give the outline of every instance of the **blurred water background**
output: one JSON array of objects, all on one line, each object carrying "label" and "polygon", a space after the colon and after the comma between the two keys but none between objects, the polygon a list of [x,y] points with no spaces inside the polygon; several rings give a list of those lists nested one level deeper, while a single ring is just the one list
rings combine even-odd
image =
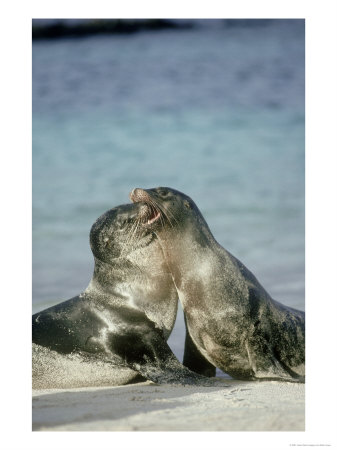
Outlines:
[{"label": "blurred water background", "polygon": [[[98,216],[115,205],[129,202],[128,193],[134,187],[170,186],[190,195],[198,205],[217,240],[249,268],[274,298],[295,308],[304,309],[304,20],[243,21],[225,25],[221,20],[195,21],[192,29],[151,31],[129,34],[33,41],[33,313],[73,296],[86,289],[92,275],[93,261],[88,238],[91,226]],[[181,311],[169,343],[179,359],[183,358],[184,326]]]}]

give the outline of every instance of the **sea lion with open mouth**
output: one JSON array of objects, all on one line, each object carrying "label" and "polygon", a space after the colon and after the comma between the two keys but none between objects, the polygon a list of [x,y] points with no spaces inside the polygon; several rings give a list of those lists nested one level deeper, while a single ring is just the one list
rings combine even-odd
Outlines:
[{"label": "sea lion with open mouth", "polygon": [[116,207],[103,214],[93,225],[90,234],[90,242],[95,261],[94,273],[88,288],[78,296],[33,315],[33,388],[39,389],[124,384],[144,378],[159,383],[210,385],[208,379],[192,372],[181,364],[174,355],[166,342],[174,325],[177,309],[177,293],[164,260],[162,250],[154,233],[140,224],[152,224],[152,208],[145,204],[138,203]]},{"label": "sea lion with open mouth", "polygon": [[272,299],[251,272],[237,259],[216,242],[206,222],[193,200],[184,194],[171,188],[161,187],[147,190],[136,188],[129,195],[133,202],[146,202],[152,210],[149,219],[141,225],[157,235],[183,307],[188,330],[184,360],[184,364],[196,371],[199,371],[189,356],[195,347],[210,363],[235,378],[253,380],[268,379],[292,381],[304,381],[305,369],[305,317],[304,312],[288,307]]}]

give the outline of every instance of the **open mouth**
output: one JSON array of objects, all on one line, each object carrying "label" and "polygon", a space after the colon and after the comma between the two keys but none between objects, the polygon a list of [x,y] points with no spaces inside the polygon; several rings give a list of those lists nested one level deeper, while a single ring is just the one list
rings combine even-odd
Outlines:
[{"label": "open mouth", "polygon": [[146,224],[149,225],[153,223],[160,218],[160,212],[158,211],[153,207],[149,205],[147,205],[150,210],[151,210],[150,215],[147,219]]},{"label": "open mouth", "polygon": [[161,215],[160,211],[150,204],[146,202],[143,202],[143,205],[141,209],[140,214],[139,216],[143,225],[150,225],[156,222],[161,216]]}]

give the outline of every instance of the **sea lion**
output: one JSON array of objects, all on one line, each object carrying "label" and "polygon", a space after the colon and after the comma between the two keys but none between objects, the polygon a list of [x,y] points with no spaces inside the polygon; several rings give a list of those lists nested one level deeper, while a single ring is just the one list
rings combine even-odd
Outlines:
[{"label": "sea lion", "polygon": [[139,225],[144,222],[150,225],[152,209],[145,204],[137,203],[116,207],[103,214],[93,225],[90,232],[90,243],[95,261],[94,274],[86,290],[77,296],[33,315],[32,319],[33,325],[32,335],[33,341],[33,388],[77,387],[108,384],[113,385],[124,384],[144,378],[159,383],[198,384],[207,385],[207,379],[186,369],[176,358],[166,342],[174,325],[177,309],[177,293],[164,260],[161,248],[154,233]]},{"label": "sea lion", "polygon": [[[222,247],[214,238],[205,220],[193,200],[184,194],[171,188],[135,189],[129,194],[132,202],[145,201],[152,209],[151,220],[141,226],[154,232],[158,237],[182,304],[189,334],[187,338],[210,363],[235,378],[249,380],[272,379],[292,381],[304,381],[305,347],[305,325],[304,312],[285,306],[271,298],[255,277],[241,262]],[[197,371],[192,360],[186,354],[183,363]]]}]

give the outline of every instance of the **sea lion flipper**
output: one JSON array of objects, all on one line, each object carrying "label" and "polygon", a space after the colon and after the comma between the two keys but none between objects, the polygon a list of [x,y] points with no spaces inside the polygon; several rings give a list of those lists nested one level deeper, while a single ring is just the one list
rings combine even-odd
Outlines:
[{"label": "sea lion flipper", "polygon": [[127,366],[149,380],[157,384],[201,385],[206,386],[213,386],[218,385],[216,381],[195,373],[183,366],[175,356],[165,340],[157,330],[151,329],[146,330],[143,328],[140,332],[131,334],[114,336],[113,343],[113,352],[118,353]]},{"label": "sea lion flipper", "polygon": [[209,377],[215,377],[216,371],[216,367],[213,365],[202,355],[193,341],[188,330],[185,313],[184,316],[186,333],[185,340],[184,355],[182,364],[194,372]]}]

